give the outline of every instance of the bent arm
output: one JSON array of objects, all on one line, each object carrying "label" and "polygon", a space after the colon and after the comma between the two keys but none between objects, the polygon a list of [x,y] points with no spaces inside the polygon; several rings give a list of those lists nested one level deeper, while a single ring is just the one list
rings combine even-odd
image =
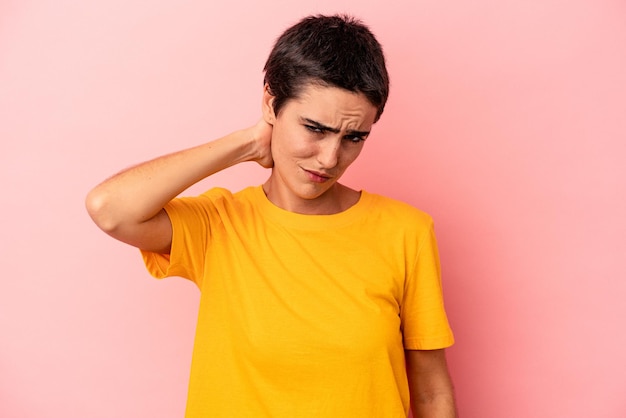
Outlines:
[{"label": "bent arm", "polygon": [[234,132],[214,141],[145,162],[117,174],[92,189],[86,197],[86,206],[89,214],[93,220],[104,232],[121,241],[142,249],[162,253],[169,253],[172,239],[172,229],[170,221],[163,208],[167,203],[187,188],[206,177],[238,163],[246,161],[256,161],[266,167],[271,166],[272,162],[269,146],[271,135],[271,126],[262,120],[254,127]]},{"label": "bent arm", "polygon": [[445,355],[445,350],[406,350],[407,376],[408,376],[412,411],[415,418],[457,418],[453,385],[448,370]]}]

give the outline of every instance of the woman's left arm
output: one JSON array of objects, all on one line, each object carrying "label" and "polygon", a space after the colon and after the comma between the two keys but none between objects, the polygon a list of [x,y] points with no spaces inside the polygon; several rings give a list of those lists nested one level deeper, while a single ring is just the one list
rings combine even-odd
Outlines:
[{"label": "woman's left arm", "polygon": [[406,350],[407,373],[410,391],[411,405],[414,418],[457,418],[453,385],[448,371],[444,348],[439,350]]}]

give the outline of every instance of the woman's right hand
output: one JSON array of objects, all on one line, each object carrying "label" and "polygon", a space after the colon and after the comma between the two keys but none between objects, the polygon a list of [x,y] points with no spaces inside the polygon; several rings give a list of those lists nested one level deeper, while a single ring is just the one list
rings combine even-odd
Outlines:
[{"label": "woman's right hand", "polygon": [[269,168],[273,167],[273,160],[271,150],[271,142],[273,127],[272,125],[268,123],[262,118],[253,127],[249,128],[254,142],[256,146],[256,157],[252,159],[265,168]]}]

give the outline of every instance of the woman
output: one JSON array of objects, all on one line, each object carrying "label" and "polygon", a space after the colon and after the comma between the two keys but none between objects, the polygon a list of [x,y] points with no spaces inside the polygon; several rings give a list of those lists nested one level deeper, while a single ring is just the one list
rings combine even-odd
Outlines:
[{"label": "woman", "polygon": [[[362,23],[345,16],[317,16],[304,19],[280,35],[267,61],[262,96],[262,119],[255,125],[202,145],[152,160],[115,175],[92,190],[87,198],[87,208],[95,223],[111,236],[141,249],[148,270],[156,277],[179,276],[193,280],[202,291],[187,404],[187,417],[267,416],[272,417],[406,417],[411,403],[415,416],[455,417],[453,392],[443,349],[454,343],[443,306],[436,244],[430,217],[409,205],[342,185],[337,181],[358,156],[373,126],[383,112],[389,85],[382,49],[371,32]],[[265,183],[236,193],[216,187],[197,197],[175,198],[179,193],[200,180],[243,161],[255,161],[272,172]]]}]

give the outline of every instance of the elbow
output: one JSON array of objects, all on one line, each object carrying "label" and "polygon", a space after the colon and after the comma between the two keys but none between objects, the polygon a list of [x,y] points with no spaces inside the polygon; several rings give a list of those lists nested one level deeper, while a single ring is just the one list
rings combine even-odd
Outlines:
[{"label": "elbow", "polygon": [[115,231],[118,226],[119,226],[111,212],[110,203],[106,192],[101,191],[97,186],[87,194],[85,201],[85,206],[89,215],[96,225],[105,232],[109,234]]}]

